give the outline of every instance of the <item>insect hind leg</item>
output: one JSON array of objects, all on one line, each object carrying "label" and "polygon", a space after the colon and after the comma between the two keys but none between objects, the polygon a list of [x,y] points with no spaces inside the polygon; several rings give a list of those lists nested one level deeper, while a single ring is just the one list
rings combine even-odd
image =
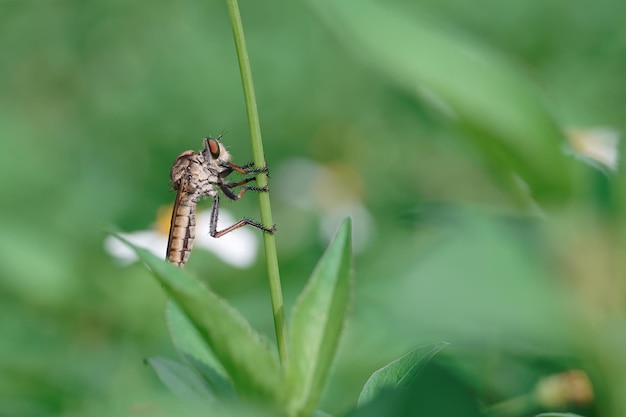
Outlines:
[{"label": "insect hind leg", "polygon": [[[217,230],[217,226],[219,206],[219,196],[216,194],[211,212],[210,229],[209,235],[214,238],[218,238],[239,228],[248,225],[268,233],[273,234],[276,230],[276,226],[274,225],[270,228],[266,227],[258,222],[248,218],[243,218],[234,224],[220,231]],[[243,195],[244,190],[239,193]],[[226,188],[231,194],[230,189]],[[250,187],[253,188],[260,188],[258,187]]]},{"label": "insect hind leg", "polygon": [[276,230],[276,226],[274,225],[270,228],[265,227],[260,223],[248,218],[242,218],[241,220],[223,230],[212,233],[212,237],[218,238],[239,228],[248,225],[267,233],[274,234]]}]

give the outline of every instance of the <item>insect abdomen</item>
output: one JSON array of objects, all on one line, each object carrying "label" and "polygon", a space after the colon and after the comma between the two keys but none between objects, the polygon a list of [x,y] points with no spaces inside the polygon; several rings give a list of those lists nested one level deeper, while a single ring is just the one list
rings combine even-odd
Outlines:
[{"label": "insect abdomen", "polygon": [[189,198],[183,197],[175,209],[173,216],[171,228],[172,229],[167,252],[167,257],[168,261],[182,268],[187,261],[194,242],[195,234],[195,220],[196,202]]}]

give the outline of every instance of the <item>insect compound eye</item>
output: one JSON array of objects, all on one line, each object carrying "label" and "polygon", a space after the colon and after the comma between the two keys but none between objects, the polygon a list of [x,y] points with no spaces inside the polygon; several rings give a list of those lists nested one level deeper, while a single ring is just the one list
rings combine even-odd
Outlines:
[{"label": "insect compound eye", "polygon": [[206,138],[207,147],[213,159],[218,159],[218,158],[220,154],[220,146],[217,140],[216,140],[212,138]]}]

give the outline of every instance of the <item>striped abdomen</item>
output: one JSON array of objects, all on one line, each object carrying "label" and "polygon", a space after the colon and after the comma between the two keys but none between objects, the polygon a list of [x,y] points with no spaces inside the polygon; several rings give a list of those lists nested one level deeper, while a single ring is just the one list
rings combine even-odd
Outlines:
[{"label": "striped abdomen", "polygon": [[182,192],[177,198],[172,215],[167,251],[167,260],[172,263],[182,268],[188,260],[195,236],[195,224],[196,200],[193,195]]}]

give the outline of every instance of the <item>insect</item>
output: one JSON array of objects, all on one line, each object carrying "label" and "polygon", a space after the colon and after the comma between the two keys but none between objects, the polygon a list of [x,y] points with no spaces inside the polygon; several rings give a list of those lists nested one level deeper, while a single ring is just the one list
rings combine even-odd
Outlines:
[{"label": "insect", "polygon": [[[243,174],[252,174],[262,172],[267,172],[267,167],[259,168],[253,168],[253,162],[239,167],[230,161],[231,157],[229,153],[222,144],[220,135],[215,139],[211,137],[204,138],[204,149],[198,153],[188,150],[179,155],[174,162],[170,174],[171,187],[177,191],[172,215],[166,257],[168,261],[182,268],[188,260],[195,236],[195,220],[196,206],[199,200],[205,197],[213,197],[213,202],[210,219],[210,236],[218,238],[243,226],[248,225],[269,233],[275,233],[275,226],[269,228],[256,221],[247,218],[243,218],[225,229],[218,231],[217,226],[219,206],[219,191],[232,200],[238,200],[248,191],[268,192],[267,186],[263,187],[244,186],[255,179],[254,175],[237,182],[225,180],[234,171]],[[242,186],[240,190],[235,193],[234,188]]]}]

